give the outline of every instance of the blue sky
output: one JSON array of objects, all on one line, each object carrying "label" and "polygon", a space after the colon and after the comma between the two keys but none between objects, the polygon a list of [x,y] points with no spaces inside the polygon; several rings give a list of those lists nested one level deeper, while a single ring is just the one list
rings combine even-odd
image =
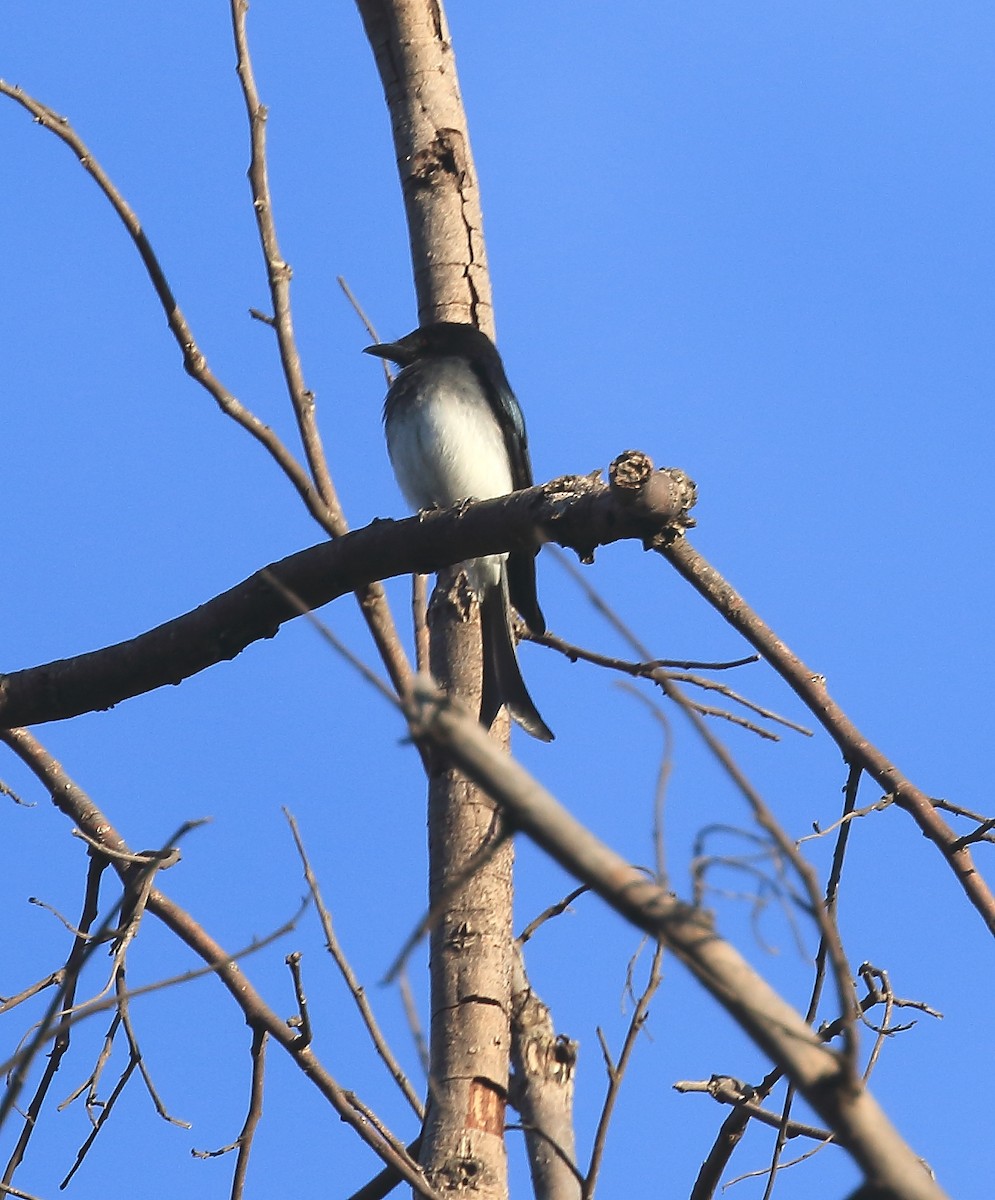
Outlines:
[{"label": "blue sky", "polygon": [[[809,664],[871,738],[929,793],[989,812],[990,719],[992,455],[995,10],[983,3],[612,5],[510,3],[449,8],[482,192],[500,347],[527,417],[537,478],[592,471],[632,446],[688,471],[701,489],[694,543]],[[200,603],[266,563],[318,540],[319,533],[269,460],[187,378],[133,248],[105,202],[68,152],[8,100],[0,105],[5,259],[0,285],[4,587],[0,591],[3,667],[9,671],[121,640]],[[168,887],[223,943],[240,945],[286,920],[303,888],[280,805],[296,812],[343,939],[412,1072],[416,1066],[394,993],[374,986],[422,909],[424,868],[423,783],[396,717],[301,625],[184,685],[37,732],[136,847],[159,844],[185,818],[214,818],[189,840]],[[0,17],[0,74],[68,116],[140,216],[210,364],[231,390],[292,442],[293,428],[269,331],[246,314],[268,305],[245,179],[247,142],[225,4],[67,6],[10,0]],[[295,318],[333,469],[351,524],[403,513],[379,428],[383,379],[334,277],[344,275],[386,338],[415,324],[406,237],[383,99],[354,9],[256,0],[249,17],[258,82],[269,111],[270,168],[283,251],[294,267]],[[945,1012],[887,1044],[872,1087],[952,1195],[986,1194],[984,1029],[994,982],[990,940],[937,856],[897,810],[859,823],[844,878],[843,926],[850,957],[888,969],[896,991]],[[149,1195],[225,1195],[231,1161],[194,1162],[187,1151],[231,1141],[243,1121],[247,1037],[226,996],[205,980],[135,1006],[147,1059],[166,1102],[194,1131],[167,1129],[135,1084],[67,1194],[111,1196],[140,1153]],[[725,1073],[756,1080],[765,1064],[670,961],[622,1101],[601,1184],[606,1197],[654,1183],[662,1195],[685,1196],[723,1114],[709,1100],[673,1094],[672,1081]],[[524,646],[522,667],[556,744],[514,743],[524,763],[581,818],[632,860],[647,863],[660,731],[645,709],[600,672]],[[585,1145],[604,1086],[595,1026],[617,1047],[624,1028],[623,976],[639,939],[589,898],[534,940],[528,965],[560,1028],[582,1044],[577,1116]],[[2,807],[5,995],[58,966],[66,938],[30,894],[72,915],[80,903],[84,850],[12,760],[0,759],[0,778],[39,802],[35,809]],[[376,1169],[369,1155],[273,1051],[270,1090],[250,1175],[254,1193],[347,1194]],[[738,655],[741,643],[661,563],[630,544],[602,551],[588,575],[659,656],[713,659]],[[308,917],[299,933],[248,966],[278,1011],[293,1009],[282,955],[302,947],[323,1059],[406,1137],[415,1131],[373,1060]],[[822,737],[769,744],[723,725],[719,729],[792,835],[833,819],[844,777],[838,754]],[[668,808],[668,851],[674,883],[684,891],[695,835],[706,824],[747,825],[740,802],[676,715]],[[789,998],[805,1006],[809,970],[777,912],[766,913],[758,943],[743,900],[713,896],[720,926]],[[626,653],[553,559],[539,560],[543,607],[555,633],[607,653]],[[49,1114],[17,1183],[51,1196],[86,1130],[83,1113]],[[838,1152],[784,1174],[778,1196],[843,1195],[856,1176]],[[570,882],[527,846],[520,847],[519,923],[570,889]],[[132,956],[133,983],[185,968],[190,958],[149,924]],[[805,722],[804,712],[759,664],[737,674],[734,687]],[[86,1076],[104,1028],[98,1018],[63,1068],[58,1100]],[[374,656],[352,605],[342,601],[322,614],[368,660]],[[734,1158],[733,1173],[763,1168],[770,1139],[755,1131]],[[400,617],[407,603],[403,581],[390,587]],[[8,1046],[26,1021],[6,1017]],[[761,1196],[755,1179],[728,1194]]]}]

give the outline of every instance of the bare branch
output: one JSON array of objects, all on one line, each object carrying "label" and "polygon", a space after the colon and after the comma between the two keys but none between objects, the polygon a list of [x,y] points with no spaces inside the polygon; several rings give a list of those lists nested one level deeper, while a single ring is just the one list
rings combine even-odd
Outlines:
[{"label": "bare branch", "polygon": [[313,1039],[313,1034],[301,969],[302,955],[299,951],[295,951],[286,957],[286,963],[291,972],[298,1009],[298,1015],[287,1023],[299,1030],[298,1043],[302,1048],[310,1045]]},{"label": "bare branch", "polygon": [[862,733],[830,697],[825,678],[798,658],[711,566],[684,540],[658,548],[672,565],[719,613],[751,643],[786,681],[827,730],[849,762],[867,772],[911,816],[926,837],[935,844],[991,933],[995,934],[995,896],[976,867],[970,853],[938,813],[931,799],[910,781]]},{"label": "bare branch", "polygon": [[266,152],[266,131],[267,111],[260,98],[254,76],[246,29],[248,0],[231,0],[232,25],[237,57],[237,73],[241,84],[250,130],[251,157],[248,175],[252,193],[254,213],[265,260],[273,310],[272,326],[276,334],[282,368],[311,476],[338,534],[345,532],[345,520],[329,471],[315,417],[315,397],[306,385],[294,331],[290,296],[291,268],[280,252],[269,185]]},{"label": "bare branch", "polygon": [[39,125],[51,132],[70,148],[109,202],[135,244],[166,317],[169,328],[181,351],[185,371],[208,392],[223,413],[233,419],[265,448],[290,480],[313,517],[323,524],[330,518],[327,507],[298,462],[277,435],[228,391],[210,369],[177,302],[157,257],[138,218],[69,121],[17,87],[0,80],[0,93],[8,96],[28,111]]},{"label": "bare branch", "polygon": [[[65,1007],[73,1006],[79,977],[90,945],[88,934],[98,915],[100,881],[107,864],[107,860],[93,855],[89,862],[79,927],[60,979],[58,989],[48,1008],[47,1021]],[[61,1016],[55,1028],[52,1047],[44,1071],[24,1115],[24,1124],[4,1172],[2,1183],[7,1188],[22,1161],[45,1100],[70,1046],[70,1018]],[[27,1067],[27,1061],[16,1065],[8,1090],[13,1104],[20,1090]]]},{"label": "bare branch", "polygon": [[[671,1086],[680,1093],[706,1093],[720,1103],[734,1106],[743,1113],[775,1129],[780,1129],[784,1124],[782,1114],[767,1110],[753,1100],[755,1092],[750,1086],[729,1076],[712,1076],[708,1081],[678,1080]],[[829,1130],[790,1120],[784,1127],[789,1138],[801,1136],[824,1142],[835,1140]]]},{"label": "bare branch", "polygon": [[573,890],[561,900],[550,906],[531,921],[523,930],[517,939],[519,946],[523,946],[547,921],[559,916],[567,911],[576,899],[590,890],[587,885],[581,885]]},{"label": "bare branch", "polygon": [[[304,385],[294,341],[289,306],[289,268],[279,257],[266,186],[263,192],[265,213],[259,220],[274,294],[275,316],[267,320],[261,313],[256,316],[275,327],[301,433],[317,487],[277,434],[228,391],[210,369],[175,298],[156,255],[139,220],[68,120],[12,85],[0,79],[0,94],[6,94],[30,112],[38,123],[62,140],[74,153],[111,204],[136,246],[182,355],[185,371],[211,395],[218,407],[264,446],[294,487],[311,515],[333,539],[346,534],[347,526],[327,470],[313,415],[313,396]],[[381,586],[377,583],[364,583],[356,589],[356,596],[375,643],[396,687],[404,687],[411,673]],[[253,130],[254,168],[265,176],[265,158],[260,156],[264,122],[253,85],[246,95]],[[37,723],[12,719],[12,725]],[[233,12],[237,35],[239,17]],[[258,177],[253,186],[262,186]]]},{"label": "bare branch", "polygon": [[238,1153],[233,1179],[231,1195],[232,1200],[242,1200],[253,1139],[262,1115],[265,1072],[265,1055],[268,1036],[265,1030],[254,1029],[252,1034],[251,1055],[252,1069],[248,1110],[242,1129],[236,1140],[228,1145],[212,1151],[191,1150],[192,1157],[204,1159],[220,1157],[237,1149]]},{"label": "bare branch", "polygon": [[99,650],[0,677],[0,727],[33,725],[106,708],[166,684],[176,684],[210,666],[232,658],[254,641],[274,636],[280,625],[300,614],[298,606],[273,589],[272,578],[311,610],[351,591],[363,590],[372,580],[434,571],[482,554],[497,553],[534,540],[538,530],[589,555],[592,546],[631,537],[643,540],[679,523],[679,496],[673,497],[678,508],[663,507],[654,513],[620,507],[611,488],[590,479],[570,478],[494,500],[424,514],[401,521],[379,520],[334,542],[324,542],[268,566],[198,608],[133,639]]},{"label": "bare branch", "polygon": [[[297,1035],[264,1001],[233,959],[191,916],[157,889],[153,889],[147,900],[147,909],[197,954],[223,984],[253,1030],[264,1030],[284,1049],[342,1118],[383,1161],[396,1169],[421,1197],[438,1200],[437,1193],[429,1186],[419,1165],[395,1147],[402,1144],[393,1136],[385,1136],[381,1125],[371,1122],[368,1109],[335,1081],[309,1047],[300,1047]],[[24,729],[0,730],[0,739],[6,742],[46,787],[55,805],[92,838],[119,851],[131,853],[121,836],[92,800],[64,771],[62,766]]]},{"label": "bare branch", "polygon": [[606,1052],[606,1063],[608,1067],[608,1085],[593,1143],[591,1157],[583,1189],[584,1200],[590,1200],[594,1195],[607,1141],[608,1131],[621,1086],[639,1035],[649,1015],[649,1006],[662,980],[662,964],[664,943],[660,940],[655,946],[649,974],[646,986],[636,1002],[619,1057],[612,1065]]},{"label": "bare branch", "polygon": [[[685,682],[704,690],[713,690],[769,721],[775,722],[806,736],[812,736],[811,730],[743,696],[722,683],[708,679],[696,673],[669,670],[664,665],[667,660],[631,661],[599,653],[570,642],[548,631],[542,635],[536,635],[523,626],[520,633],[524,639],[557,651],[572,662],[583,661],[631,676],[659,683],[663,679],[678,682]],[[688,699],[688,703],[703,715],[710,715],[739,725],[768,740],[779,740],[778,735],[736,714]],[[725,669],[731,666],[740,666],[758,659],[751,657],[732,663],[707,665],[709,669]],[[587,590],[596,595],[593,588]]]},{"label": "bare branch", "polygon": [[318,913],[327,948],[340,972],[355,1003],[377,1052],[417,1117],[423,1120],[424,1106],[392,1051],[376,1019],[364,988],[357,978],[336,934],[330,911],[325,904],[294,815],[284,806],[283,811],[289,825],[304,871],[304,876]]},{"label": "bare branch", "polygon": [[893,1187],[907,1200],[938,1200],[943,1194],[869,1094],[825,1047],[799,1014],[769,987],[732,946],[719,937],[707,915],[676,900],[613,852],[563,809],[517,762],[502,755],[468,712],[420,679],[416,681],[408,716],[416,736],[431,736],[461,770],[487,790],[515,824],[565,868],[587,883],[634,925],[663,940],[687,968],[755,1042],[782,1067],[870,1178]]},{"label": "bare branch", "polygon": [[520,1113],[535,1195],[546,1200],[581,1200],[583,1179],[576,1163],[576,1140],[573,1118],[574,1080],[578,1045],[566,1036],[557,1035],[550,1011],[528,983],[520,940],[516,945],[512,964],[511,1009],[511,1059],[513,1070],[509,1087],[510,1102]]}]

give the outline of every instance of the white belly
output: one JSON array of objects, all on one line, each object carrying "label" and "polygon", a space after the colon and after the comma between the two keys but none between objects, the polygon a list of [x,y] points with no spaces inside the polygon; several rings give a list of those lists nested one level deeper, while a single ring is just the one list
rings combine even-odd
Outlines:
[{"label": "white belly", "polygon": [[[396,406],[386,427],[388,450],[398,483],[408,503],[416,510],[455,504],[464,499],[489,499],[515,490],[502,429],[489,409],[482,403],[476,376],[450,360],[445,370],[433,372],[433,387],[421,387],[421,395]],[[500,582],[504,555],[474,561],[467,569],[471,584],[477,593]],[[412,385],[417,371],[409,368]]]}]

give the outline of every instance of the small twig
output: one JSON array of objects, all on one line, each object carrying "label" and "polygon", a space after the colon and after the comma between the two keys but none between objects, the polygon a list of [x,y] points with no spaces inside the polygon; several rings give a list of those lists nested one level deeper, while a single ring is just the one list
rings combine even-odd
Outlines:
[{"label": "small twig", "polygon": [[[633,661],[611,656],[587,649],[549,632],[539,636],[522,629],[522,638],[557,651],[573,662],[580,660],[637,678],[644,678],[659,685],[665,680],[684,682],[703,689],[717,691],[725,697],[762,717],[806,736],[812,736],[812,730],[750,700],[722,683],[683,671],[667,670],[668,660],[653,659]],[[779,741],[778,735],[741,716],[720,708],[689,699],[688,703],[693,705],[701,714],[727,720],[751,731],[768,740]],[[702,669],[716,669],[756,661],[755,657],[728,664],[702,664]]]},{"label": "small twig", "polygon": [[232,1200],[242,1200],[249,1159],[256,1129],[262,1116],[265,1069],[265,1058],[268,1035],[264,1029],[256,1027],[253,1031],[251,1050],[252,1071],[250,1089],[250,1100],[246,1118],[238,1139],[238,1153],[233,1180],[231,1196]]},{"label": "small twig", "polygon": [[549,920],[559,916],[567,911],[576,899],[590,890],[589,885],[580,885],[559,901],[547,908],[530,922],[519,935],[517,939],[519,946],[524,946],[529,939],[537,932],[539,928]]},{"label": "small twig", "polygon": [[[106,1101],[97,1100],[95,1090],[104,1066],[109,1057],[114,1035],[120,1023],[120,1014],[115,1014],[93,1073],[83,1088],[89,1087],[86,1105],[87,1112],[92,1124],[92,1129],[77,1152],[76,1158],[71,1168],[60,1184],[60,1190],[64,1190],[82,1164],[100,1132],[110,1117],[120,1096],[137,1065],[137,1061],[130,1057]],[[74,1096],[58,1107],[62,1110]],[[94,1119],[93,1109],[99,1109],[99,1115]]]},{"label": "small twig", "polygon": [[979,825],[977,829],[955,840],[952,845],[955,851],[981,841],[993,841],[991,834],[995,826],[995,818],[988,818]]},{"label": "small twig", "polygon": [[0,780],[0,795],[6,795],[18,806],[30,808],[35,806],[33,802],[28,802],[24,800],[8,785],[2,780]]},{"label": "small twig", "polygon": [[221,1157],[237,1149],[238,1154],[232,1182],[231,1200],[239,1200],[243,1197],[249,1157],[255,1133],[262,1116],[265,1072],[265,1060],[268,1035],[265,1030],[254,1028],[250,1050],[252,1066],[248,1111],[241,1131],[235,1141],[217,1149],[209,1151],[192,1149],[191,1154],[193,1158],[206,1159]]},{"label": "small twig", "polygon": [[130,999],[128,992],[124,985],[125,975],[123,967],[119,974],[117,993],[118,1008],[129,1047],[130,1056],[136,1061],[144,1083],[158,1115],[168,1123],[184,1129],[193,1128],[189,1122],[172,1116],[163,1103],[153,1082],[142,1053],[131,1020],[129,1003]]},{"label": "small twig", "polygon": [[298,611],[329,645],[339,653],[348,663],[354,669],[386,699],[397,708],[401,707],[397,697],[378,676],[335,635],[328,625],[321,621],[307,606],[302,599],[288,588],[268,570],[263,570],[259,574],[274,590],[295,607]]},{"label": "small twig", "polygon": [[[720,1103],[733,1106],[753,1118],[777,1130],[783,1124],[783,1114],[765,1109],[754,1100],[755,1090],[747,1084],[728,1076],[713,1076],[708,1080],[679,1080],[672,1085],[673,1089],[683,1094],[692,1093],[706,1093]],[[835,1140],[833,1133],[823,1128],[796,1121],[791,1121],[785,1126],[788,1138],[807,1137],[822,1142]]]},{"label": "small twig", "polygon": [[424,1109],[422,1103],[389,1045],[376,1019],[364,988],[357,978],[336,934],[331,914],[324,901],[295,817],[284,805],[283,811],[288,823],[303,867],[305,879],[321,923],[326,946],[356,1004],[376,1051],[419,1119],[424,1119]]},{"label": "small twig", "polygon": [[[82,1164],[100,1131],[109,1119],[115,1104],[135,1070],[138,1069],[158,1114],[169,1123],[185,1129],[192,1128],[189,1123],[171,1116],[166,1109],[154,1085],[144,1061],[130,1018],[128,1007],[128,993],[125,983],[125,968],[122,962],[115,972],[115,1000],[116,1010],[93,1071],[88,1079],[57,1107],[61,1112],[86,1090],[85,1108],[92,1125],[91,1132],[79,1150],[74,1164],[60,1186],[64,1188]],[[109,1061],[116,1035],[120,1029],[124,1030],[129,1049],[129,1058],[107,1101],[99,1099],[97,1089],[104,1070]]]},{"label": "small twig", "polygon": [[[373,344],[378,344],[381,339],[375,327],[344,277],[340,275],[335,279],[364,327]],[[388,386],[392,382],[393,374],[388,360],[380,359]]]},{"label": "small twig", "polygon": [[[61,1008],[73,1005],[79,976],[92,946],[87,933],[98,917],[100,880],[107,865],[106,860],[93,855],[88,865],[79,929],[62,972],[58,988],[48,1007],[45,1018],[46,1024],[53,1021]],[[71,1018],[62,1015],[55,1026],[51,1050],[41,1078],[24,1114],[24,1124],[7,1164],[2,1181],[4,1186],[8,1186],[22,1161],[31,1137],[37,1126],[42,1107],[70,1045],[71,1037]],[[15,1104],[30,1063],[32,1047],[29,1043],[24,1061],[14,1061],[0,1069],[5,1074],[13,1072],[0,1116],[0,1123]],[[40,1047],[41,1033],[35,1036]]]},{"label": "small twig", "polygon": [[701,689],[716,691],[725,697],[765,719],[779,724],[793,731],[808,737],[814,737],[813,730],[782,715],[750,699],[721,682],[704,677],[699,674],[681,671],[667,671],[668,678],[676,682],[683,682]]},{"label": "small twig", "polygon": [[228,391],[210,369],[176,300],[157,257],[138,218],[68,120],[15,86],[0,80],[0,93],[8,96],[28,111],[39,125],[51,132],[70,148],[110,203],[134,242],[165,314],[169,328],[181,351],[185,371],[209,393],[220,409],[263,445],[294,486],[311,514],[323,525],[331,517],[326,505],[293,455],[277,435]]},{"label": "small twig", "polygon": [[654,814],[653,837],[655,850],[657,883],[665,889],[669,889],[669,877],[666,865],[664,829],[664,815],[667,790],[673,766],[673,734],[668,718],[660,706],[652,702],[633,687],[625,687],[627,691],[635,698],[644,704],[661,728],[663,739],[663,744],[654,797]]},{"label": "small twig", "polygon": [[417,671],[425,673],[430,673],[430,641],[427,617],[428,600],[427,575],[415,573],[412,577],[412,609]]},{"label": "small twig", "polygon": [[636,1003],[617,1062],[613,1064],[607,1045],[599,1029],[599,1034],[608,1074],[608,1085],[593,1143],[591,1156],[583,1187],[583,1200],[591,1200],[594,1194],[605,1150],[608,1131],[620,1089],[640,1032],[648,1017],[650,1003],[662,980],[663,942],[657,942],[652,960],[647,984]]},{"label": "small twig", "polygon": [[423,1073],[427,1078],[430,1071],[430,1057],[428,1044],[422,1025],[406,968],[402,968],[397,977],[397,982],[404,1011]]},{"label": "small twig", "polygon": [[988,816],[941,798],[932,798],[931,803],[933,807],[978,823],[983,823],[989,820]]},{"label": "small twig", "polygon": [[[52,914],[65,928],[69,932],[75,937],[80,938],[89,937],[72,924],[70,920],[61,913],[53,906],[37,897],[29,897],[27,902],[31,905],[36,906]],[[112,931],[106,935],[108,939],[114,935]]]},{"label": "small twig", "polygon": [[352,1091],[347,1090],[343,1093],[347,1101],[356,1113],[367,1122],[369,1126],[375,1130],[386,1145],[390,1146],[398,1157],[406,1153],[406,1146],[388,1129],[379,1116]]},{"label": "small twig", "polygon": [[297,1017],[291,1019],[288,1023],[298,1030],[298,1043],[302,1048],[310,1045],[313,1038],[313,1033],[310,1020],[306,995],[304,989],[301,968],[302,956],[299,951],[294,951],[286,957],[285,962],[290,970],[293,982],[298,1011]]},{"label": "small twig", "polygon": [[[11,997],[0,997],[0,1015],[9,1011],[49,987],[62,984],[67,970],[63,967]],[[82,939],[86,938],[85,934],[80,931],[73,930],[74,934]]]},{"label": "small twig", "polygon": [[305,383],[301,360],[294,333],[290,293],[292,270],[280,251],[269,185],[266,149],[267,111],[260,98],[254,75],[246,27],[248,0],[231,0],[231,18],[236,51],[236,72],[240,82],[249,125],[251,154],[248,175],[252,196],[252,206],[265,261],[273,312],[270,323],[276,334],[283,373],[311,477],[329,516],[340,534],[345,531],[345,520],[330,474],[315,416],[315,397]]},{"label": "small twig", "polygon": [[[818,1154],[828,1145],[834,1144],[830,1141],[817,1144],[810,1149],[794,1158],[778,1164],[776,1170],[779,1171],[799,1165]],[[766,1175],[770,1172],[769,1166],[745,1172],[728,1181],[725,1187],[729,1188],[738,1183]],[[765,1195],[769,1195],[769,1191],[765,1189]]]},{"label": "small twig", "polygon": [[846,812],[837,820],[825,828],[821,827],[817,822],[813,822],[814,832],[797,839],[798,845],[810,840],[821,838],[837,830],[847,823],[873,813],[883,811],[892,805],[895,799],[894,795],[888,795],[871,804],[859,809],[855,808]]}]

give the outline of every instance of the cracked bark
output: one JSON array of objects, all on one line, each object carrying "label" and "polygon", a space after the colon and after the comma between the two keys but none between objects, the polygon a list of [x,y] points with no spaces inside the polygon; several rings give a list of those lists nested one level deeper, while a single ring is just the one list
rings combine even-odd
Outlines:
[{"label": "cracked bark", "polygon": [[[502,1200],[508,1193],[504,1127],[509,1051],[512,850],[507,842],[445,904],[431,936],[431,1033],[430,1096],[419,1161],[435,1186],[455,1196],[472,1194],[476,1200]],[[420,325],[445,319],[473,323],[493,337],[494,330],[479,195],[449,33],[441,6],[428,0],[357,0],[387,99],[408,226]],[[430,902],[435,903],[451,881],[499,830],[493,804],[461,775],[439,763],[429,778]],[[471,705],[480,703],[480,624],[476,605],[463,593],[459,571],[442,575],[430,608],[431,666],[436,679]],[[507,746],[508,722],[502,717],[495,723],[494,736]]]}]

